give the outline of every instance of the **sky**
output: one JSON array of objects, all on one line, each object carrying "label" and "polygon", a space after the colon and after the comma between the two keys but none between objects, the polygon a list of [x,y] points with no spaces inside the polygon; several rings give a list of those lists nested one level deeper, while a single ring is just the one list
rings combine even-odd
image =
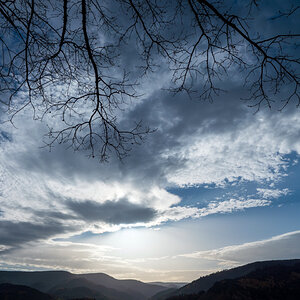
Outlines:
[{"label": "sky", "polygon": [[[228,90],[215,97],[213,102],[200,100],[183,93],[173,94],[167,91],[170,75],[168,71],[158,73],[153,73],[142,79],[139,88],[144,92],[142,97],[129,105],[122,113],[122,121],[141,120],[156,131],[147,136],[145,142],[132,148],[129,156],[122,161],[112,156],[108,162],[101,163],[96,159],[90,158],[85,151],[74,151],[63,144],[51,148],[43,147],[43,137],[47,132],[47,123],[33,120],[30,109],[23,110],[16,116],[14,126],[8,123],[1,124],[0,132],[0,270],[66,270],[76,273],[103,272],[120,279],[131,278],[147,281],[178,281],[187,282],[216,271],[260,260],[300,258],[300,111],[293,102],[280,112],[275,103],[272,109],[263,107],[257,112],[241,99],[247,92],[239,76],[223,77],[220,83]],[[280,20],[282,27],[289,29],[291,22]],[[269,31],[277,27],[268,20]],[[201,89],[201,82],[195,85]]]}]

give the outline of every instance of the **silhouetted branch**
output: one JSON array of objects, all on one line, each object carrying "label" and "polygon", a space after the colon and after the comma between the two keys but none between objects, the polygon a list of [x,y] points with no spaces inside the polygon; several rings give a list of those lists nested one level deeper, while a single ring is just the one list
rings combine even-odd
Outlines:
[{"label": "silhouetted branch", "polygon": [[[251,28],[252,19],[262,3],[253,0],[249,0],[249,8],[237,13],[225,0],[178,0],[174,1],[140,0],[113,0],[109,1],[87,0],[43,0],[0,0],[0,46],[1,53],[0,76],[0,102],[8,108],[8,118],[11,122],[18,113],[27,107],[32,107],[35,119],[43,120],[49,125],[48,146],[58,143],[65,143],[77,150],[86,149],[91,156],[96,156],[106,161],[113,152],[120,158],[126,156],[133,145],[141,143],[151,130],[140,123],[135,124],[130,128],[120,121],[122,108],[132,100],[138,98],[137,90],[139,77],[152,72],[158,72],[166,65],[172,76],[171,91],[178,92],[197,93],[200,98],[212,101],[224,88],[222,81],[231,74],[238,72],[245,85],[249,90],[249,106],[259,109],[263,105],[270,107],[278,100],[282,102],[282,109],[292,101],[300,105],[299,84],[299,58],[295,46],[300,36],[297,32],[276,32],[272,37]],[[143,69],[135,74],[127,70],[125,52],[136,52],[136,67]],[[294,5],[276,13],[275,19],[294,18],[299,7]]]}]

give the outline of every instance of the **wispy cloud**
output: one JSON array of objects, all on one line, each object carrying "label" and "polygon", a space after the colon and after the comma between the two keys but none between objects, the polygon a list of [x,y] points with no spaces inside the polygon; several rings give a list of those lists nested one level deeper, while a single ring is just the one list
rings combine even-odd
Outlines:
[{"label": "wispy cloud", "polygon": [[194,259],[203,259],[215,261],[219,263],[223,266],[226,265],[231,266],[239,264],[242,264],[259,260],[287,259],[292,258],[300,258],[300,230],[274,236],[268,239],[256,241],[215,249],[190,253],[181,255],[184,257]]}]

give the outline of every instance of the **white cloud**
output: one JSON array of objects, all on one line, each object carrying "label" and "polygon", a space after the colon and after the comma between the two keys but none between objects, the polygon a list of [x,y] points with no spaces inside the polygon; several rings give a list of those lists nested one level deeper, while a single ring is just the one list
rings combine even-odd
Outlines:
[{"label": "white cloud", "polygon": [[300,231],[295,231],[275,236],[268,239],[246,243],[238,245],[233,245],[217,249],[195,252],[181,255],[181,256],[193,259],[200,259],[212,260],[221,263],[221,265],[233,266],[238,264],[242,264],[260,260],[270,260],[283,259],[300,258]]},{"label": "white cloud", "polygon": [[258,195],[264,198],[265,199],[279,198],[279,197],[288,195],[291,191],[287,188],[281,190],[277,189],[271,189],[261,188],[257,188]]},{"label": "white cloud", "polygon": [[211,202],[205,207],[201,208],[185,206],[175,206],[160,212],[158,218],[148,224],[148,226],[157,226],[163,222],[170,221],[177,221],[188,218],[199,218],[214,214],[233,213],[231,212],[242,210],[249,208],[267,206],[271,204],[271,200],[257,199],[231,199],[223,201],[215,202]]},{"label": "white cloud", "polygon": [[212,214],[221,213],[230,213],[234,211],[241,210],[243,210],[247,208],[258,207],[267,206],[271,204],[271,201],[258,199],[232,199],[228,200],[219,202],[210,202],[207,208],[203,208],[199,210],[199,216],[204,216]]},{"label": "white cloud", "polygon": [[182,143],[183,147],[173,151],[172,155],[180,157],[187,162],[185,165],[174,172],[167,175],[170,182],[180,186],[199,185],[199,184],[212,183],[222,185],[226,180],[230,181],[241,180],[262,182],[263,181],[275,181],[284,175],[289,162],[285,160],[284,155],[288,154],[293,151],[300,153],[300,143],[298,138],[300,129],[300,119],[299,114],[287,115],[283,114],[279,115],[275,114],[271,116],[262,113],[241,122],[236,129],[225,132],[214,132],[209,129],[201,128],[191,136],[187,136]]}]

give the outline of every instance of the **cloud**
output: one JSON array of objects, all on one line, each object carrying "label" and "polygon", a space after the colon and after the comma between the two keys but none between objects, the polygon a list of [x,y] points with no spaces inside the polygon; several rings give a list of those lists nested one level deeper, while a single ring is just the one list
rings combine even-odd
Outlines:
[{"label": "cloud", "polygon": [[75,230],[76,226],[72,227],[67,226],[61,223],[50,221],[46,221],[42,224],[36,224],[28,222],[22,222],[0,221],[0,236],[1,244],[8,246],[20,246],[26,243],[33,241],[39,240],[46,239],[52,236],[61,234]]},{"label": "cloud", "polygon": [[[107,264],[114,264],[112,257],[108,255],[115,249],[109,246],[99,246],[92,244],[88,244],[64,242],[57,242],[49,241],[47,242],[38,242],[40,243],[33,242],[20,248],[10,250],[0,256],[0,265],[2,268],[9,269],[11,265],[16,266],[24,270],[29,270],[30,268],[45,269],[52,269],[67,270],[75,272],[92,272],[99,271],[101,265],[103,271],[105,270]],[[117,260],[118,260],[118,257],[113,257]]]},{"label": "cloud", "polygon": [[234,211],[243,210],[247,208],[249,208],[267,206],[271,204],[271,201],[267,200],[255,199],[229,199],[229,200],[218,202],[213,202],[209,203],[208,207],[206,208],[199,209],[199,216],[206,216],[211,214],[224,213],[230,213]]},{"label": "cloud", "polygon": [[258,195],[264,198],[265,199],[279,198],[279,197],[288,195],[291,191],[287,188],[281,190],[277,189],[271,189],[261,188],[257,188]]},{"label": "cloud", "polygon": [[[239,128],[222,132],[213,132],[210,127],[207,131],[200,128],[198,134],[190,136],[186,139],[186,144],[180,149],[173,151],[173,155],[179,157],[186,162],[184,167],[179,168],[172,173],[168,174],[168,180],[180,186],[184,186],[197,185],[207,183],[221,185],[225,182],[232,182],[236,180],[253,181],[259,182],[268,181],[275,181],[284,176],[288,162],[284,159],[284,155],[289,153],[296,148],[299,152],[299,147],[298,143],[287,145],[281,140],[281,136],[285,136],[285,131],[273,130],[270,128],[279,126],[279,123],[284,123],[289,121],[284,118],[281,119],[277,116],[273,116],[272,122],[269,121],[266,115],[247,123],[241,122]],[[300,123],[298,118],[295,124],[299,130]],[[295,136],[299,135],[295,131]]]},{"label": "cloud", "polygon": [[296,231],[278,235],[268,239],[246,243],[238,245],[234,245],[212,250],[193,252],[195,253],[183,254],[182,256],[190,258],[199,259],[214,260],[219,262],[224,265],[225,264],[229,265],[242,264],[259,260],[272,260],[281,259],[300,258],[300,231]]},{"label": "cloud", "polygon": [[[155,93],[148,99],[135,107],[129,117],[133,119],[139,117],[158,130],[151,138],[151,142],[147,144],[147,148],[138,148],[142,151],[133,152],[145,160],[143,166],[147,171],[148,158],[151,158],[151,166],[155,166],[157,172],[164,175],[163,179],[168,184],[179,186],[201,185],[207,183],[222,185],[226,182],[230,182],[238,180],[262,182],[267,181],[276,181],[286,174],[286,169],[289,163],[284,157],[293,151],[300,152],[299,134],[300,124],[299,114],[291,108],[280,114],[275,111],[261,111],[254,115],[250,108],[246,109],[239,100],[245,91],[229,81],[227,86],[231,86],[231,92],[223,95],[216,99],[214,103],[206,103],[200,102],[195,99],[189,100],[181,94],[172,97],[166,93],[162,92]],[[153,158],[148,150],[160,154]],[[128,165],[132,167],[130,160]]]},{"label": "cloud", "polygon": [[[258,195],[241,198],[236,196],[221,202],[217,200],[207,204],[206,199],[197,199],[201,208],[182,204],[180,197],[170,192],[171,188],[199,185],[210,183],[219,186],[238,181],[275,183],[286,174],[290,162],[285,156],[293,151],[300,153],[300,118],[298,113],[289,108],[282,113],[262,111],[255,115],[240,102],[239,98],[244,92],[237,83],[227,82],[232,91],[216,99],[214,103],[199,102],[194,99],[190,100],[182,94],[171,95],[164,91],[155,90],[139,103],[132,106],[129,112],[124,111],[123,122],[132,122],[142,120],[158,131],[148,136],[144,144],[134,147],[130,155],[122,163],[113,157],[108,164],[100,164],[95,160],[87,158],[84,152],[73,152],[64,145],[58,145],[53,149],[39,148],[42,144],[41,137],[46,131],[44,124],[30,120],[27,110],[16,117],[16,129],[2,124],[3,130],[12,138],[1,141],[0,160],[0,184],[1,220],[14,223],[31,224],[43,226],[46,218],[53,227],[51,234],[44,234],[45,240],[62,233],[56,228],[57,224],[68,227],[69,234],[84,232],[88,230],[95,232],[115,231],[125,226],[156,226],[164,222],[173,222],[189,218],[200,218],[211,214],[228,213],[248,208],[266,206],[271,204],[270,190],[258,190]],[[27,226],[29,232],[35,228]],[[31,237],[35,241],[35,233]]]},{"label": "cloud", "polygon": [[216,214],[233,213],[231,212],[242,210],[249,208],[267,206],[271,204],[271,200],[257,199],[228,199],[230,200],[210,202],[206,207],[201,208],[186,206],[177,206],[171,207],[157,214],[157,218],[148,224],[148,226],[156,226],[168,221],[177,221],[188,218],[201,218],[209,215]]},{"label": "cloud", "polygon": [[74,212],[82,218],[88,221],[102,221],[109,224],[133,224],[139,222],[149,222],[155,217],[156,213],[154,209],[131,203],[126,199],[121,199],[117,201],[106,201],[102,204],[92,201],[77,202],[71,201],[67,202],[67,206]]},{"label": "cloud", "polygon": [[145,281],[183,281],[189,279],[191,280],[198,277],[201,273],[207,273],[210,271],[188,270],[171,267],[167,265],[162,269],[160,265],[161,261],[165,263],[174,260],[168,256],[156,258],[128,259],[121,257],[116,254],[116,248],[106,245],[97,245],[89,243],[53,242],[52,240],[47,242],[31,243],[30,245],[8,252],[2,253],[0,257],[0,268],[3,270],[21,270],[25,271],[32,270],[65,270],[76,273],[90,273],[103,272],[120,279],[137,278],[141,278]]},{"label": "cloud", "polygon": [[279,235],[263,240],[250,242],[214,249],[183,254],[172,256],[133,258],[135,259],[125,258],[120,256],[122,250],[108,245],[97,245],[93,243],[68,242],[56,241],[38,242],[40,243],[33,242],[20,248],[4,251],[0,257],[0,263],[1,269],[11,269],[30,270],[35,269],[42,270],[49,269],[66,270],[77,273],[98,272],[99,271],[110,274],[119,278],[134,278],[138,277],[144,280],[152,280],[159,279],[164,281],[169,280],[192,280],[204,275],[226,268],[260,260],[300,258],[300,230]]}]

